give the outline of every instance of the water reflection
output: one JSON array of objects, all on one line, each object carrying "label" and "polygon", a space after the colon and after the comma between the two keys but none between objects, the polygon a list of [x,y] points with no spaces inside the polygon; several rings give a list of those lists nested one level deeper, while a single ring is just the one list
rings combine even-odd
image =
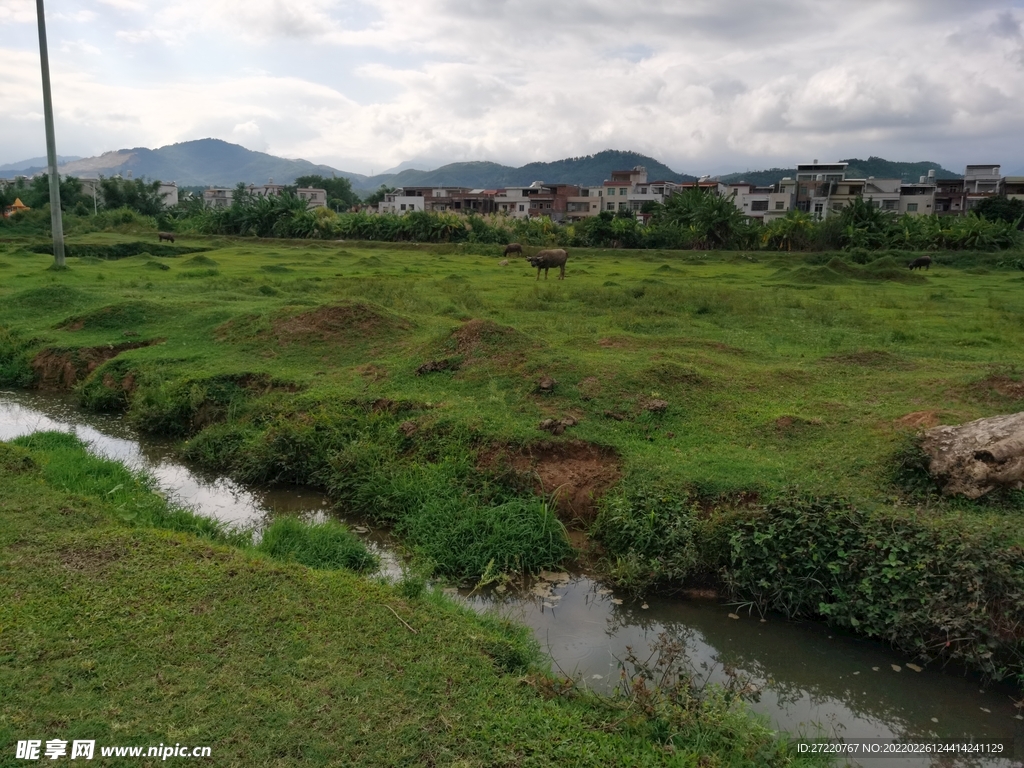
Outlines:
[{"label": "water reflection", "polygon": [[[1012,689],[998,686],[981,691],[977,679],[929,669],[919,673],[908,668],[904,659],[878,644],[809,623],[794,623],[775,616],[729,616],[731,609],[720,604],[652,596],[638,600],[618,594],[585,575],[548,574],[517,594],[463,592],[461,599],[477,610],[497,610],[530,626],[553,660],[554,667],[598,690],[609,690],[619,682],[619,666],[630,646],[642,657],[663,632],[684,643],[692,664],[713,682],[726,682],[725,665],[751,676],[763,691],[753,709],[768,716],[775,726],[795,734],[824,732],[847,738],[951,739],[1016,738],[1017,750],[1024,750],[1024,722],[1011,702]],[[69,398],[30,392],[0,392],[0,441],[39,430],[73,431],[98,454],[151,473],[164,493],[208,516],[257,530],[277,513],[297,514],[313,520],[336,515],[323,495],[306,488],[252,488],[175,461],[172,443],[140,438],[119,417],[82,413]],[[347,521],[383,559],[383,573],[393,577],[401,572],[401,560],[389,535],[351,517]],[[860,760],[863,766],[926,766],[933,763],[924,758]],[[1024,765],[1024,761],[993,758],[981,761],[955,760],[933,764],[1001,766]]]}]

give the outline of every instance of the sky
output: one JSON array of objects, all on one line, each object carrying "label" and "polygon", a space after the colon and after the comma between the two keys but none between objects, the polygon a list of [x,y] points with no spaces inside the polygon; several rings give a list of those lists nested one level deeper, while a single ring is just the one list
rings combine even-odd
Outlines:
[{"label": "sky", "polygon": [[[46,0],[46,16],[58,154],[88,157],[119,148],[151,147],[212,136],[283,157],[306,159],[356,173],[378,173],[407,161],[422,169],[466,160],[487,160],[515,166],[614,149],[641,151],[686,174],[715,174],[874,155],[893,160],[937,162],[958,173],[966,163],[1002,163],[1004,173],[1024,173],[1024,0],[648,0],[316,0]],[[36,12],[33,0],[0,0],[0,165],[45,154]]]}]

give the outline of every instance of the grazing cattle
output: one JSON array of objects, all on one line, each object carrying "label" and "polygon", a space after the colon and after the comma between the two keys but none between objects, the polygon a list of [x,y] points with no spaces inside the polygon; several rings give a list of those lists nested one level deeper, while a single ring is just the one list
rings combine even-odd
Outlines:
[{"label": "grazing cattle", "polygon": [[532,266],[538,268],[537,279],[539,281],[541,269],[544,269],[545,281],[547,278],[548,269],[552,267],[560,267],[560,272],[559,279],[564,279],[565,273],[565,266],[568,255],[564,249],[551,249],[540,251],[534,255],[527,258]]},{"label": "grazing cattle", "polygon": [[521,244],[517,243],[510,243],[505,247],[504,251],[503,256],[507,256],[514,253],[515,254],[522,255],[522,248]]},{"label": "grazing cattle", "polygon": [[908,264],[908,268],[911,270],[922,267],[928,270],[932,261],[931,257],[927,256],[923,256],[914,260]]},{"label": "grazing cattle", "polygon": [[175,237],[173,233],[163,232],[158,232],[158,242],[161,242],[165,240],[172,242],[175,242]]}]

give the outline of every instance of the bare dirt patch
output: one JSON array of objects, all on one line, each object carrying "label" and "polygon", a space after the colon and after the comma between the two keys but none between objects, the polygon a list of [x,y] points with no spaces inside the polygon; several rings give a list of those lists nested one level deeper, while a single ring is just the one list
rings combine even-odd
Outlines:
[{"label": "bare dirt patch", "polygon": [[815,427],[820,427],[824,423],[818,418],[806,419],[798,416],[784,415],[774,420],[773,424],[776,433],[785,437],[792,437],[800,435]]},{"label": "bare dirt patch", "polygon": [[581,397],[584,401],[588,401],[600,395],[602,391],[602,385],[600,380],[596,377],[591,376],[583,379],[576,385]]},{"label": "bare dirt patch", "polygon": [[537,494],[554,495],[558,516],[566,522],[581,522],[588,525],[597,515],[597,500],[621,477],[621,463],[617,455],[611,450],[580,441],[558,443],[545,441],[514,451],[504,447],[490,450],[481,457],[481,466],[488,467],[506,465],[531,484]]},{"label": "bare dirt patch", "polygon": [[879,368],[900,368],[904,369],[913,368],[912,364],[888,352],[880,350],[861,350],[861,351],[832,355],[821,358],[821,362]]},{"label": "bare dirt patch", "polygon": [[979,386],[989,390],[993,390],[1000,395],[1004,397],[1016,400],[1024,400],[1024,381],[1015,380],[1005,375],[992,375],[980,381]]},{"label": "bare dirt patch", "polygon": [[[163,339],[152,340],[73,349],[46,349],[37,354],[30,364],[36,375],[36,387],[45,390],[64,390],[73,388],[77,383],[90,375],[96,368],[125,351],[160,343]],[[134,376],[130,383],[134,389]]]},{"label": "bare dirt patch", "polygon": [[928,429],[936,426],[940,424],[939,410],[925,410],[923,411],[918,411],[907,414],[895,420],[894,423],[897,427],[907,429]]},{"label": "bare dirt patch", "polygon": [[69,570],[79,572],[92,573],[104,570],[108,565],[119,560],[125,553],[124,547],[99,546],[101,545],[91,546],[86,545],[77,547],[72,550],[64,550],[58,555],[63,566]]}]

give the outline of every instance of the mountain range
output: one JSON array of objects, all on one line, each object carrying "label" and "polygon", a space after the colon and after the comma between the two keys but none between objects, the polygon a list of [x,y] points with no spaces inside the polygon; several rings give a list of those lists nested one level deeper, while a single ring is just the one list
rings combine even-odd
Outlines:
[{"label": "mountain range", "polygon": [[[112,151],[92,158],[60,157],[60,173],[82,177],[119,175],[178,182],[179,187],[234,186],[239,182],[261,184],[270,181],[287,184],[304,175],[338,176],[348,178],[356,191],[367,192],[382,186],[461,186],[487,189],[528,185],[535,181],[597,185],[610,178],[612,171],[644,166],[651,181],[693,181],[695,176],[674,171],[656,159],[636,152],[609,150],[590,155],[512,167],[486,161],[452,163],[427,171],[408,167],[411,163],[403,163],[388,172],[372,176],[349,172],[299,159],[281,158],[217,139],[207,138],[150,149],[142,147]],[[848,176],[855,177],[903,178],[912,182],[932,168],[940,178],[960,177],[935,163],[903,163],[870,156],[867,160],[849,159]],[[724,182],[744,180],[759,185],[773,184],[785,176],[795,176],[795,169],[774,169],[730,174],[720,177]],[[0,178],[34,174],[45,169],[45,157],[0,166]]]}]

